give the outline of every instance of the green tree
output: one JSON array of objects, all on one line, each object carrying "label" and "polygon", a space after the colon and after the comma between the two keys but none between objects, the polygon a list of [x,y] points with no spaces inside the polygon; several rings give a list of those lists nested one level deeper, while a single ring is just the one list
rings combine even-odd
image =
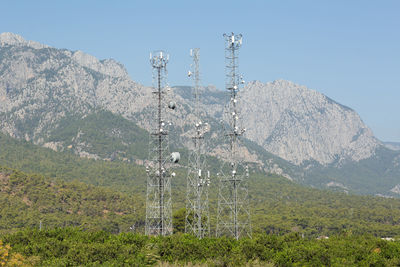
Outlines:
[{"label": "green tree", "polygon": [[185,224],[186,212],[186,208],[182,208],[173,213],[173,228],[174,226],[173,232],[176,233],[184,233],[185,231]]}]

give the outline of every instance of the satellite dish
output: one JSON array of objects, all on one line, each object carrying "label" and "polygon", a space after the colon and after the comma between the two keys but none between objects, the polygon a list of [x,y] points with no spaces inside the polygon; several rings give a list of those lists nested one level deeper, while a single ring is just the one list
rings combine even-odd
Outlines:
[{"label": "satellite dish", "polygon": [[178,163],[180,159],[180,153],[178,152],[172,152],[170,156],[170,161],[173,163]]},{"label": "satellite dish", "polygon": [[168,108],[174,110],[176,107],[176,103],[174,101],[170,101],[168,105]]}]

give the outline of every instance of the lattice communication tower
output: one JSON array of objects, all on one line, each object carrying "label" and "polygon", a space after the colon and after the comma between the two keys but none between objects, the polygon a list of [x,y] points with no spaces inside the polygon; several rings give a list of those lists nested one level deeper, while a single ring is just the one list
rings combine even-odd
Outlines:
[{"label": "lattice communication tower", "polygon": [[241,125],[239,110],[239,105],[238,96],[239,88],[244,82],[238,71],[238,53],[242,43],[242,35],[232,33],[223,35],[225,39],[226,82],[226,88],[229,93],[229,100],[225,107],[224,120],[227,125],[225,131],[225,136],[228,142],[228,163],[223,164],[219,173],[218,204],[217,223],[216,236],[232,236],[237,239],[244,236],[251,237],[251,229],[249,208],[248,201],[248,189],[247,184],[249,175],[248,168],[243,162],[243,158],[239,150],[240,139],[246,130]]},{"label": "lattice communication tower", "polygon": [[146,168],[147,176],[146,213],[146,218],[145,233],[148,235],[171,235],[173,230],[172,225],[171,190],[171,177],[176,175],[169,170],[172,161],[180,160],[177,156],[169,153],[168,128],[170,124],[166,119],[166,109],[175,109],[175,103],[171,101],[167,104],[166,94],[169,89],[166,83],[166,79],[167,71],[166,67],[169,59],[169,55],[162,51],[158,51],[150,54],[150,62],[153,69],[153,94],[156,104],[153,110],[149,142],[149,161]]},{"label": "lattice communication tower", "polygon": [[206,171],[204,153],[204,135],[209,129],[209,125],[202,121],[202,117],[200,109],[200,73],[199,68],[200,52],[200,48],[190,49],[190,54],[193,59],[192,70],[188,72],[188,76],[193,78],[194,82],[194,108],[193,112],[195,117],[194,126],[191,138],[193,142],[193,146],[190,152],[188,160],[187,186],[186,199],[186,207],[185,232],[192,234],[200,238],[208,236],[210,232],[208,198],[208,188],[210,184],[210,175],[209,171]]}]

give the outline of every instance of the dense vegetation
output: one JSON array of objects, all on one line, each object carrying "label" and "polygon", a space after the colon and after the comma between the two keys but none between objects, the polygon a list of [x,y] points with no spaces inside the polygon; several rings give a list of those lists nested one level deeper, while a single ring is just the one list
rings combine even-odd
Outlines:
[{"label": "dense vegetation", "polygon": [[358,194],[365,194],[372,195],[378,192],[385,192],[384,194],[388,196],[399,197],[399,195],[390,191],[394,186],[399,183],[399,171],[400,165],[398,164],[399,158],[399,151],[395,151],[384,147],[379,147],[372,157],[355,162],[341,162],[337,161],[332,163],[328,166],[323,166],[314,162],[308,163],[304,163],[304,167],[310,164],[314,166],[308,170],[305,175],[308,179],[303,183],[312,184],[321,188],[326,187],[326,184],[333,181],[340,184],[346,185],[346,189],[342,187],[337,187],[340,191],[346,190]]},{"label": "dense vegetation", "polygon": [[[313,189],[297,185],[284,178],[253,173],[250,178],[249,188],[253,230],[257,232],[280,233],[299,232],[307,236],[329,235],[350,229],[356,233],[363,233],[367,232],[380,237],[391,237],[400,236],[400,200],[375,197],[358,196]],[[1,192],[0,197],[7,199],[13,194],[15,198],[20,198],[18,205],[27,205],[21,198],[29,198],[28,194],[36,195],[42,192],[49,197],[53,192],[58,199],[57,191],[47,192],[42,190],[47,188],[45,184],[53,184],[57,187],[64,187],[72,192],[76,191],[75,187],[84,187],[76,181],[96,186],[84,190],[92,192],[97,190],[106,191],[111,194],[123,194],[127,213],[129,209],[135,210],[135,218],[119,221],[109,219],[115,223],[113,227],[105,227],[98,224],[94,229],[104,229],[114,232],[118,230],[127,231],[129,224],[137,223],[138,231],[142,231],[144,216],[145,183],[146,175],[143,167],[119,161],[112,162],[84,159],[68,153],[60,153],[0,134],[0,164],[27,172],[44,174],[42,185],[28,182],[38,180],[37,175],[29,175],[18,173],[20,186],[24,190],[16,191]],[[1,229],[10,229],[36,225],[40,217],[47,226],[77,225],[85,220],[70,217],[80,217],[78,213],[65,215],[68,220],[57,214],[45,213],[48,209],[40,209],[45,203],[63,203],[59,201],[51,202],[44,200],[37,204],[25,209],[33,213],[29,215],[18,213],[13,208],[14,215],[0,218]],[[185,170],[181,169],[173,183],[174,213],[185,206]],[[216,189],[217,180],[213,180],[210,192],[211,224],[215,227]],[[66,211],[62,206],[53,209]],[[11,221],[7,221],[5,217],[15,218]],[[58,220],[46,219],[47,215]],[[33,222],[25,218],[37,218]],[[83,201],[91,201],[82,196]],[[96,204],[94,199],[90,205]],[[111,214],[121,211],[115,210]],[[18,186],[12,189],[17,190]]]},{"label": "dense vegetation", "polygon": [[[40,219],[44,227],[82,226],[86,229],[96,230],[100,229],[115,233],[121,231],[128,231],[134,223],[138,232],[143,232],[145,191],[137,188],[124,189],[133,193],[129,194],[119,191],[113,185],[106,187],[87,185],[77,181],[67,182],[57,178],[47,178],[40,175],[29,174],[2,168],[0,172],[2,186],[0,192],[0,227],[3,231],[28,227],[39,227]],[[379,237],[400,237],[400,200],[383,198],[351,195],[307,188],[300,186],[280,177],[253,174],[250,178],[250,205],[252,216],[252,224],[254,233],[273,233],[277,234],[297,232],[307,237],[316,237],[320,235],[330,235],[348,231],[358,234],[369,233]],[[175,183],[173,190],[175,225],[177,230],[182,229],[178,224],[185,215],[184,206],[184,180],[182,172],[180,178]],[[216,191],[214,186],[210,193],[210,217],[213,229],[215,227]]]},{"label": "dense vegetation", "polygon": [[202,264],[210,266],[243,266],[247,264],[251,266],[361,266],[398,266],[400,262],[400,241],[387,241],[368,235],[355,235],[349,232],[320,240],[303,238],[297,233],[282,235],[257,235],[252,239],[242,239],[238,240],[227,238],[205,238],[200,240],[192,236],[179,234],[166,237],[150,237],[129,233],[123,233],[115,235],[102,231],[98,232],[83,231],[77,228],[60,228],[44,231],[27,229],[19,232],[2,236],[3,242],[11,245],[13,253],[17,253],[21,255],[27,260],[41,266],[76,266],[83,265],[96,266],[100,265],[113,266],[137,266],[154,265],[160,262],[167,262],[181,266],[187,264]]},{"label": "dense vegetation", "polygon": [[144,168],[134,164],[130,164],[119,161],[109,162],[101,160],[93,160],[82,158],[67,152],[63,153],[53,151],[53,150],[34,145],[30,142],[20,141],[0,133],[0,165],[23,171],[27,173],[39,173],[50,178],[56,178],[63,181],[69,181],[78,180],[85,183],[94,185],[111,187],[119,191],[127,191],[137,193],[144,192],[145,188],[145,180],[146,174]]},{"label": "dense vegetation", "polygon": [[[281,177],[252,172],[249,180],[250,204],[254,239],[237,241],[225,238],[218,239],[208,238],[201,240],[182,234],[185,211],[185,169],[177,169],[178,176],[173,180],[174,218],[175,235],[167,238],[150,238],[140,235],[144,230],[145,171],[143,167],[125,162],[82,159],[72,154],[56,152],[0,135],[0,164],[23,170],[24,172],[4,167],[0,167],[0,240],[14,247],[2,247],[16,257],[9,258],[17,261],[42,265],[67,265],[74,266],[85,263],[127,265],[153,264],[158,262],[199,263],[215,265],[240,265],[251,262],[264,266],[268,264],[286,266],[292,263],[318,265],[393,265],[399,264],[399,243],[382,241],[381,237],[400,237],[400,200],[376,197],[351,195],[335,192],[319,190],[301,186]],[[210,217],[213,229],[215,225],[217,183],[214,179],[210,191]],[[330,236],[328,240],[315,240],[320,235]],[[42,221],[42,232],[37,229]]]},{"label": "dense vegetation", "polygon": [[39,260],[40,260],[39,257],[35,256],[29,257],[29,261],[25,258],[19,253],[17,253],[13,252],[11,246],[8,244],[4,244],[0,239],[0,266],[33,266],[34,264],[38,264]]},{"label": "dense vegetation", "polygon": [[99,110],[83,116],[76,115],[64,117],[58,124],[57,127],[50,131],[48,141],[58,143],[62,143],[62,149],[74,151],[82,148],[87,152],[100,158],[106,158],[111,160],[120,159],[130,161],[138,158],[142,159],[147,156],[148,132],[139,127],[135,124],[119,115],[114,114],[109,111]]},{"label": "dense vegetation", "polygon": [[79,226],[84,229],[99,230],[105,230],[109,232],[116,233],[123,231],[129,231],[131,224],[141,224],[142,214],[138,215],[136,210],[143,210],[143,200],[104,188],[97,187],[77,182],[69,182],[55,181],[44,177],[40,175],[28,175],[21,172],[0,167],[0,232],[4,232],[27,227],[38,227],[48,228],[72,226]]}]

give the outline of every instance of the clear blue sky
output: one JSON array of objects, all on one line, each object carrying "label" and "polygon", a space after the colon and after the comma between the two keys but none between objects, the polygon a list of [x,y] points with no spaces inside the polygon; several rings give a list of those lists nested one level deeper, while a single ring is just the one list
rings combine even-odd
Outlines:
[{"label": "clear blue sky", "polygon": [[171,1],[93,1],[16,1],[6,0],[1,2],[0,32],[13,32],[21,35],[26,39],[38,41],[54,47],[81,50],[102,59],[113,58],[125,65],[132,79],[146,85],[151,85],[151,71],[148,59],[149,51],[163,49],[170,53],[169,76],[170,85],[190,84],[186,76],[190,64],[189,49],[195,47],[201,48],[201,67],[204,85],[211,84],[223,89],[224,79],[224,46],[222,34],[228,32],[242,33],[244,37],[240,60],[240,67],[245,79],[265,82],[281,79],[290,80],[321,92],[333,99],[356,110],[371,128],[379,139],[386,141],[400,141],[400,0],[301,0],[227,1],[223,0]]}]

